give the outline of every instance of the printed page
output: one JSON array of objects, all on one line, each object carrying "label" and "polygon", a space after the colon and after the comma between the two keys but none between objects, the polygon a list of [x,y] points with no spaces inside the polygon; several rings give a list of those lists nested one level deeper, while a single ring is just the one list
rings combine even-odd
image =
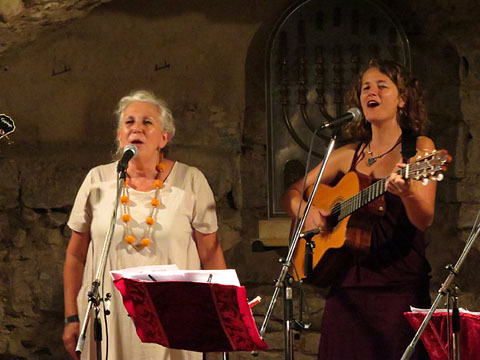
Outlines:
[{"label": "printed page", "polygon": [[164,272],[179,271],[178,267],[174,263],[169,265],[159,265],[147,266],[135,267],[118,270],[109,271],[114,281],[115,280],[122,278],[136,279],[143,280],[152,281],[148,276],[148,274],[155,274],[160,272]]},{"label": "printed page", "polygon": [[[430,309],[423,309],[410,306],[411,312],[417,312],[428,313]],[[459,308],[459,312],[462,313],[466,313],[474,315],[480,315],[480,312],[474,312],[468,311],[468,310],[463,308]],[[434,313],[446,313],[447,311],[447,309],[438,309],[434,311],[436,312]],[[451,312],[451,308],[449,311]]]},{"label": "printed page", "polygon": [[120,270],[110,271],[111,275],[114,280],[125,278],[146,281],[155,281],[159,282],[168,281],[185,281],[209,283],[214,283],[228,285],[240,286],[239,280],[235,270],[234,269],[220,270],[179,270],[176,265],[159,265],[157,266],[149,266],[129,268]]}]

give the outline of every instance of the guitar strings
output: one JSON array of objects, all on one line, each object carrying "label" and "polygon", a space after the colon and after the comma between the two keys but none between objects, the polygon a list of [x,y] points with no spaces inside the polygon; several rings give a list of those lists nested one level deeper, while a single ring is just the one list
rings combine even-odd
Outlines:
[{"label": "guitar strings", "polygon": [[[369,186],[345,201],[335,204],[331,211],[331,215],[337,217],[338,220],[341,220],[348,216],[356,210],[386,192],[385,188],[385,184],[389,177],[385,177]],[[433,154],[418,158],[414,163],[407,164],[409,165],[394,172],[405,178],[408,171],[408,178],[420,170],[425,174],[429,174],[433,176],[435,173],[436,169],[435,165],[430,164],[430,162],[425,159],[431,158]],[[446,162],[448,163],[444,155],[444,160],[438,158],[442,165]],[[425,162],[430,165],[426,167]],[[423,162],[422,166],[419,162]],[[418,180],[420,178],[414,177]]]},{"label": "guitar strings", "polygon": [[[359,208],[364,205],[363,202],[367,203],[372,200],[383,194],[385,191],[381,191],[385,189],[385,184],[388,178],[388,177],[382,179],[367,187],[361,191],[350,198],[340,203],[335,204],[331,212],[331,215],[335,215],[339,220],[341,220],[349,215]],[[402,168],[395,172],[401,176],[405,176],[406,168]]]}]

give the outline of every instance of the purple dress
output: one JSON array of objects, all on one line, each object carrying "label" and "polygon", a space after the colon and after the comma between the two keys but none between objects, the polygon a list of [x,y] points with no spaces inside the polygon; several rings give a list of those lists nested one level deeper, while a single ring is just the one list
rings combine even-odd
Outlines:
[{"label": "purple dress", "polygon": [[[382,215],[368,214],[372,221],[371,236],[371,245],[368,253],[355,263],[350,265],[334,282],[326,301],[321,331],[318,359],[327,360],[400,360],[415,333],[402,313],[413,307],[430,308],[429,281],[430,266],[425,257],[425,242],[423,234],[410,223],[401,199],[397,196],[388,192],[383,195],[385,210]],[[412,358],[417,360],[429,358],[421,342],[419,342]],[[351,171],[356,171],[360,146],[359,144],[352,162]],[[367,206],[358,211],[370,211]],[[357,172],[359,176],[365,176]]]}]

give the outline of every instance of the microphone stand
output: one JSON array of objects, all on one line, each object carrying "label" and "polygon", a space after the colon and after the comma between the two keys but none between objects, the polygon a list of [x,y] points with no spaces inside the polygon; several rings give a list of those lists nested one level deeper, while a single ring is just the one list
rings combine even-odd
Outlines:
[{"label": "microphone stand", "polygon": [[[284,288],[285,310],[290,308],[291,293],[291,289],[286,279],[293,255],[295,249],[300,238],[301,232],[312,204],[313,200],[322,177],[327,163],[334,148],[337,135],[336,131],[334,131],[331,138],[327,151],[312,191],[307,203],[304,213],[300,220],[293,236],[291,240],[286,258],[281,260],[282,264],[282,269],[278,278],[276,281],[274,292],[265,316],[264,321],[259,332],[261,338],[263,339],[270,318],[279,295],[280,289]],[[295,326],[291,326],[294,322],[297,326],[299,323],[293,320],[288,319],[290,311],[287,310],[284,318],[286,323],[285,332],[285,342],[286,348],[284,353],[285,357],[285,360],[293,360],[293,352],[292,331]],[[303,328],[307,329],[310,326],[306,324]]]},{"label": "microphone stand", "polygon": [[[460,314],[458,304],[458,287],[454,285],[452,291],[448,293],[452,300],[452,319],[451,323],[452,343],[452,359],[456,360],[460,360],[460,341],[459,337],[460,331]],[[447,310],[447,316],[448,314],[448,308]]]},{"label": "microphone stand", "polygon": [[[469,238],[454,268],[450,263],[445,269],[449,270],[449,274],[439,290],[436,298],[430,309],[416,333],[411,342],[406,349],[401,359],[402,360],[408,360],[413,354],[414,349],[422,334],[436,309],[437,309],[441,301],[444,296],[453,294],[455,304],[456,302],[456,291],[454,283],[454,280],[458,274],[460,269],[480,232],[480,226],[478,225],[475,231]],[[458,333],[459,327],[455,326],[454,339],[454,359],[459,360],[459,350]],[[459,320],[458,316],[455,321]],[[458,308],[454,312],[458,312]]]},{"label": "microphone stand", "polygon": [[[126,177],[126,167],[118,168],[117,189],[115,203],[110,225],[105,240],[95,278],[92,284],[91,289],[88,293],[88,306],[85,315],[81,331],[76,348],[76,352],[79,356],[83,351],[86,337],[86,333],[88,326],[92,310],[93,310],[95,315],[94,320],[94,339],[96,343],[96,359],[101,360],[102,358],[102,350],[101,346],[102,336],[102,327],[100,317],[99,315],[101,302],[105,300],[100,297],[99,288],[104,274],[106,263],[110,249],[116,221],[118,207],[123,187]],[[105,301],[111,301],[111,296],[108,292],[106,295]],[[106,313],[107,316],[111,311],[107,310]]]}]

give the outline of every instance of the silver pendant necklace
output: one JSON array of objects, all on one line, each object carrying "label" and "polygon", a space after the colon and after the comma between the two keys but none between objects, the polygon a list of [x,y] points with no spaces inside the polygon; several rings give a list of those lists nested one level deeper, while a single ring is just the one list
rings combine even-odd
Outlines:
[{"label": "silver pendant necklace", "polygon": [[401,135],[395,144],[394,144],[392,148],[381,154],[376,156],[373,156],[373,154],[370,148],[370,141],[368,144],[368,148],[367,152],[369,156],[367,160],[367,166],[370,167],[379,159],[391,152],[401,143]]}]

